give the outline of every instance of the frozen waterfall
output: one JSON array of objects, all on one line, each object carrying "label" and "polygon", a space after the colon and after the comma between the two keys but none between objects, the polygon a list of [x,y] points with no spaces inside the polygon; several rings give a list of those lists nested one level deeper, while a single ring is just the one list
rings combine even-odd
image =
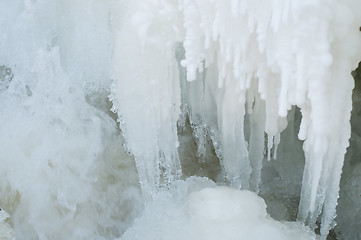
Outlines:
[{"label": "frozen waterfall", "polygon": [[[361,219],[348,212],[348,207],[355,208],[361,198],[354,186],[361,186],[361,152],[360,105],[361,87],[354,84],[361,79],[360,69],[351,75],[361,58],[361,2],[356,0],[53,0],[2,0],[0,4],[0,144],[0,239],[114,239],[131,240],[162,239],[235,240],[247,232],[250,239],[326,239],[330,230],[335,228],[339,238],[350,240],[361,236]],[[341,193],[339,227],[334,228],[337,209],[341,181]]]},{"label": "frozen waterfall", "polygon": [[[354,81],[350,73],[355,68],[360,56],[360,45],[361,37],[358,29],[361,17],[355,10],[361,7],[356,1],[231,1],[181,0],[177,1],[133,1],[128,5],[129,15],[123,23],[115,42],[116,54],[114,64],[116,83],[113,94],[128,148],[134,154],[141,184],[146,193],[154,193],[162,181],[168,182],[179,176],[180,168],[177,150],[178,144],[176,124],[179,116],[179,105],[187,106],[182,117],[189,116],[201,155],[205,134],[210,134],[226,180],[233,187],[258,191],[265,147],[268,160],[276,159],[280,135],[287,125],[287,114],[293,106],[300,107],[302,120],[298,136],[304,143],[305,163],[298,219],[315,228],[318,217],[322,214],[321,235],[324,240],[333,224],[339,189],[339,183],[346,149],[349,145],[350,127],[351,98]],[[184,59],[179,56],[181,68],[186,68],[186,79],[180,79],[175,54],[184,50]],[[245,135],[245,128],[249,128],[249,140]],[[128,85],[131,80],[135,87],[130,90]],[[248,126],[244,125],[246,114],[249,119]],[[127,32],[128,37],[124,38],[123,32]]]}]

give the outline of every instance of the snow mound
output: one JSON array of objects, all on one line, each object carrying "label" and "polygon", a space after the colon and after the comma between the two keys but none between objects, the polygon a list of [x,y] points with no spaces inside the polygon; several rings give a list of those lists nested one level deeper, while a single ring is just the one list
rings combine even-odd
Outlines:
[{"label": "snow mound", "polygon": [[265,201],[255,193],[247,190],[238,190],[227,187],[223,187],[216,186],[212,181],[202,178],[190,178],[185,181],[179,181],[169,187],[169,191],[164,191],[154,196],[153,200],[147,205],[143,215],[135,221],[134,226],[126,231],[121,240],[152,239],[163,240],[179,240],[183,239],[196,240],[214,240],[218,239],[231,240],[242,239],[255,240],[268,239],[287,240],[291,239],[304,240],[317,239],[317,236],[307,227],[300,223],[292,222],[280,222],[273,219],[267,214]]}]

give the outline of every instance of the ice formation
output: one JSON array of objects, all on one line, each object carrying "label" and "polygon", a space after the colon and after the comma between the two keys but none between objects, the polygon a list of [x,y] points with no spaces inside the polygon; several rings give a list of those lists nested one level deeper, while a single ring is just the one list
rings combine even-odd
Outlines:
[{"label": "ice formation", "polygon": [[168,191],[162,191],[147,205],[143,215],[135,221],[134,225],[128,229],[120,240],[131,240],[154,239],[164,240],[168,239],[177,240],[187,239],[188,240],[215,240],[219,239],[236,240],[240,239],[259,240],[269,239],[280,240],[316,240],[316,234],[300,223],[292,222],[280,222],[276,221],[267,215],[265,201],[253,192],[246,190],[238,190],[227,187],[217,187],[212,181],[205,179],[192,177],[185,181],[181,180],[174,182],[170,187]]},{"label": "ice formation", "polygon": [[14,240],[15,238],[15,233],[13,229],[11,228],[9,224],[4,221],[7,219],[8,219],[9,215],[3,210],[0,208],[0,239],[5,240]]},{"label": "ice formation", "polygon": [[353,92],[353,107],[351,119],[352,133],[350,140],[350,146],[345,157],[345,164],[343,168],[339,204],[337,208],[337,224],[336,228],[337,234],[342,239],[361,239],[361,231],[355,231],[355,229],[360,229],[361,225],[360,212],[354,209],[354,206],[358,206],[361,201],[361,123],[361,64],[360,62],[358,68],[354,73],[356,86]]},{"label": "ice formation", "polygon": [[[283,181],[297,202],[301,193],[297,219],[314,229],[321,220],[321,236],[324,240],[334,223],[342,167],[350,133],[351,94],[353,87],[352,71],[361,57],[360,0],[186,0],[9,0],[0,2],[0,154],[0,205],[10,216],[0,215],[0,233],[13,238],[14,230],[17,239],[112,239],[120,237],[140,213],[145,199],[147,203],[144,213],[126,233],[122,239],[134,239],[135,233],[143,234],[153,226],[160,227],[165,236],[195,238],[195,234],[204,234],[209,238],[202,214],[216,207],[212,221],[219,234],[230,232],[230,239],[247,226],[236,206],[225,210],[234,191],[238,202],[259,203],[252,213],[247,213],[247,219],[257,218],[256,211],[261,214],[255,223],[286,239],[290,231],[300,231],[300,239],[313,239],[315,235],[296,223],[279,223],[265,216],[264,203],[253,194],[226,189],[200,190],[205,187],[215,187],[213,183],[200,184],[184,205],[189,192],[188,185],[182,181],[192,167],[203,166],[199,173],[210,171],[217,184],[262,193],[286,194],[277,185]],[[344,190],[338,232],[345,240],[360,237],[358,213],[349,211],[358,206],[359,194],[352,189],[361,185],[359,164],[351,161],[345,166],[348,174],[343,183]],[[291,215],[283,204],[269,197],[268,204],[284,211],[278,216],[279,220],[289,220]],[[359,148],[361,129],[356,129],[351,141],[354,150]],[[303,142],[303,152],[296,150],[294,139],[296,134]],[[224,224],[219,221],[230,211],[236,214]],[[299,171],[303,167],[303,153],[305,158],[301,191]],[[299,131],[293,126],[298,126],[299,112],[303,115]],[[166,229],[159,225],[164,221],[173,227]],[[203,233],[191,230],[196,224]],[[156,211],[163,214],[155,222]],[[206,200],[198,205],[201,198]]]},{"label": "ice formation", "polygon": [[133,215],[138,213],[137,207],[141,206],[142,200],[138,186],[138,181],[133,161],[121,148],[122,141],[115,122],[106,111],[101,111],[97,105],[106,105],[101,96],[107,96],[107,90],[110,86],[110,49],[106,42],[110,42],[107,15],[110,6],[82,1],[29,1],[15,0],[0,2],[1,21],[2,29],[0,33],[0,159],[0,207],[11,215],[7,221],[14,229],[17,239],[106,239],[118,237],[129,225]]},{"label": "ice formation", "polygon": [[[360,15],[356,11],[361,7],[359,1],[331,1],[327,0],[307,1],[249,1],[245,0],[223,1],[199,0],[151,1],[132,1],[127,4],[129,12],[120,29],[115,48],[114,64],[116,83],[113,93],[113,99],[124,129],[127,148],[134,154],[141,184],[145,193],[154,193],[162,180],[166,182],[178,176],[180,171],[177,152],[178,143],[176,127],[179,105],[188,113],[201,154],[206,133],[210,133],[226,179],[233,187],[258,191],[264,151],[264,133],[266,133],[266,153],[268,160],[277,158],[277,148],[280,141],[280,135],[287,125],[287,114],[293,105],[299,107],[302,113],[302,121],[298,136],[304,143],[305,163],[298,219],[315,229],[317,219],[321,216],[321,235],[324,240],[333,226],[339,191],[339,185],[345,153],[349,144],[350,130],[351,95],[354,83],[351,73],[360,57],[360,45],[361,37],[359,31]],[[183,66],[186,70],[186,79],[177,77]],[[130,90],[127,86],[130,81],[136,86]],[[245,120],[249,115],[249,124],[245,126]],[[123,37],[122,32],[127,32],[127,38]],[[247,127],[249,131],[248,140],[246,132]],[[181,66],[177,67],[176,58]]]}]

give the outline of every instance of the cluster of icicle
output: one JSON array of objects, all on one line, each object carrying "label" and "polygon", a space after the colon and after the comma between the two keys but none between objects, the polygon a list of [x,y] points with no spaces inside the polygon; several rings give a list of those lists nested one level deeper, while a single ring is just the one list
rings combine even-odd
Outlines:
[{"label": "cluster of icicle", "polygon": [[[142,0],[136,1],[132,0],[122,4],[122,10],[126,9],[115,43],[114,65],[116,82],[112,96],[115,108],[118,112],[128,150],[135,156],[140,180],[143,190],[153,194],[163,182],[171,181],[181,175],[181,170],[178,153],[177,121],[184,122],[184,117],[188,113],[198,141],[200,155],[204,149],[202,145],[206,131],[211,132],[213,143],[222,166],[225,177],[233,187],[258,191],[264,154],[268,159],[276,157],[280,135],[287,125],[287,114],[293,105],[301,108],[302,120],[298,138],[304,140],[305,165],[298,219],[314,228],[317,218],[322,215],[321,235],[324,240],[329,230],[333,227],[344,155],[349,144],[350,128],[351,95],[354,83],[350,73],[359,59],[361,35],[359,31],[360,17],[355,11],[361,8],[359,0],[272,0],[268,1],[254,0]],[[245,114],[249,114],[251,134],[247,142],[245,138],[244,125]],[[182,77],[186,71],[186,79]]]}]

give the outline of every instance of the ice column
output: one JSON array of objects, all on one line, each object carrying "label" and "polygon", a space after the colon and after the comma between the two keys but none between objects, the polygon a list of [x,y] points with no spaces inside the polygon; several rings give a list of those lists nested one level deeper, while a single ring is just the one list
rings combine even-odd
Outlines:
[{"label": "ice column", "polygon": [[[143,191],[148,196],[156,192],[159,185],[180,176],[181,172],[178,155],[177,121],[180,113],[180,88],[178,66],[175,56],[175,39],[173,39],[171,23],[174,19],[166,19],[176,15],[171,5],[164,5],[149,1],[143,5],[141,1],[129,1],[128,10],[125,14],[124,19],[115,38],[115,50],[114,63],[115,83],[111,97],[114,104],[114,110],[118,112],[121,127],[126,143],[126,149],[135,156],[139,178]],[[159,11],[163,11],[159,17]],[[133,14],[137,10],[137,14]]]},{"label": "ice column", "polygon": [[[326,57],[317,59],[313,57],[314,62],[307,65],[309,73],[316,77],[308,83],[308,101],[302,109],[303,113],[302,126],[300,132],[300,138],[306,138],[304,145],[306,160],[303,179],[301,199],[298,219],[314,226],[318,217],[322,212],[321,233],[322,238],[326,237],[329,231],[334,225],[339,188],[339,183],[341,175],[344,157],[350,136],[350,114],[352,105],[351,98],[354,81],[349,72],[355,67],[360,57],[360,35],[357,31],[360,18],[354,10],[360,8],[356,1],[334,1],[328,3],[326,8],[330,15],[324,29],[327,29],[325,42],[323,51],[332,56],[333,61],[327,64]],[[324,66],[329,65],[323,71],[318,67],[313,69],[314,65]],[[322,45],[312,44],[318,51],[322,50]]]}]

